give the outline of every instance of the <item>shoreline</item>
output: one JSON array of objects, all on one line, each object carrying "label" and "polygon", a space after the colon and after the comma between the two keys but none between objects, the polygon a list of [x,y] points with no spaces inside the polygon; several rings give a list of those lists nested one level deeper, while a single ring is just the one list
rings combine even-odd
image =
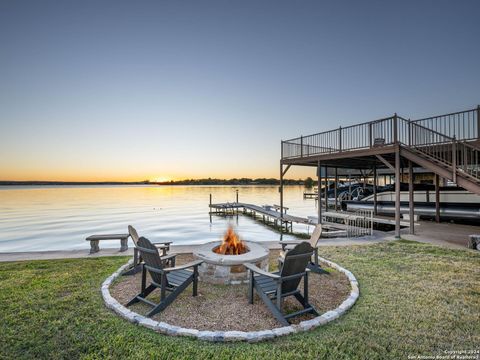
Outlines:
[{"label": "shoreline", "polygon": [[[446,248],[469,251],[466,245],[468,239],[468,235],[473,233],[477,228],[472,225],[464,225],[445,223],[437,224],[433,222],[428,222],[422,221],[420,226],[417,227],[415,235],[409,234],[404,228],[400,237],[404,240],[414,241]],[[10,252],[0,252],[0,262],[65,259],[82,258],[94,258],[112,256],[133,256],[133,245],[126,251],[120,252],[118,247],[109,247],[101,248],[99,252],[92,254],[89,253],[89,248],[70,250],[56,250],[34,251]],[[339,247],[355,245],[368,245],[396,240],[393,232],[380,233],[376,231],[372,237],[362,237],[353,239],[343,238],[322,238],[319,244],[320,247],[339,246]],[[204,244],[190,244],[178,245],[172,244],[171,249],[171,253],[183,254],[186,253],[191,253],[199,246]],[[282,248],[277,241],[264,241],[259,243],[271,250]]]},{"label": "shoreline", "polygon": [[[128,251],[120,252],[118,248],[101,248],[99,252],[92,254],[89,253],[89,249],[63,250],[34,251],[14,252],[0,252],[0,262],[28,261],[33,260],[48,260],[63,259],[86,258],[94,258],[112,256],[133,256],[133,247],[129,247]],[[354,240],[345,238],[330,239],[322,239],[320,246],[339,246],[362,245],[367,245],[382,242],[390,239],[384,238],[365,239],[359,238]],[[181,254],[190,253],[203,244],[196,245],[171,245],[171,253]],[[278,241],[270,241],[266,242],[259,242],[270,250],[281,249]]]},{"label": "shoreline", "polygon": [[[0,187],[17,186],[75,186],[98,185],[102,186],[123,185],[145,186],[145,185],[168,186],[250,186],[276,186],[280,184],[280,180],[276,179],[268,179],[261,178],[257,179],[213,179],[209,180],[205,179],[193,180],[182,180],[167,182],[159,182],[141,181],[137,182],[111,181],[88,182],[64,181],[18,181],[0,180]],[[284,186],[294,185],[295,186],[305,185],[304,180],[296,179],[284,179]]]}]

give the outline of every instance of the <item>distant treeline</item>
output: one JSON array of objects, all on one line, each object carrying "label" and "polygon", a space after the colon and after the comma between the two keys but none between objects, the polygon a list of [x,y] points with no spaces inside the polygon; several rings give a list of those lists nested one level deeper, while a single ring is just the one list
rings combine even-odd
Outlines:
[{"label": "distant treeline", "polygon": [[[243,178],[223,179],[207,178],[205,179],[190,179],[162,182],[151,182],[147,180],[135,182],[87,182],[43,181],[0,181],[0,186],[27,185],[107,185],[143,185],[147,184],[154,185],[279,185],[279,180],[274,178],[259,178],[255,179],[249,178]],[[284,185],[303,185],[306,181],[308,184],[308,179],[304,180],[284,179]]]},{"label": "distant treeline", "polygon": [[[189,179],[173,181],[165,182],[161,182],[157,184],[164,185],[279,185],[280,181],[274,178],[259,178],[255,179],[249,178],[241,178],[223,179],[208,178],[204,179]],[[285,179],[284,182],[285,185],[304,185],[304,180],[299,179],[297,180],[289,179]]]},{"label": "distant treeline", "polygon": [[147,179],[143,181],[135,182],[113,182],[109,181],[99,182],[88,182],[56,181],[0,181],[0,186],[15,185],[138,185],[151,184]]}]

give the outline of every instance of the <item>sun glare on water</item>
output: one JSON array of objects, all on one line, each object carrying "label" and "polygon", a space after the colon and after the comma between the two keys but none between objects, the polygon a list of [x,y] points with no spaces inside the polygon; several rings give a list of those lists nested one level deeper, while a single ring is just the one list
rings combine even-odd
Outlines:
[{"label": "sun glare on water", "polygon": [[168,182],[172,180],[171,178],[167,177],[156,177],[150,180],[152,182]]}]

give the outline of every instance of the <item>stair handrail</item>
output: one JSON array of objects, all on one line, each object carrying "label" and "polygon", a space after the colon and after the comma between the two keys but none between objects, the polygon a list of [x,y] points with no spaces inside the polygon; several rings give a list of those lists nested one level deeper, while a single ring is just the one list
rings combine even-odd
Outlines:
[{"label": "stair handrail", "polygon": [[[456,164],[455,168],[465,175],[476,180],[480,180],[480,149],[468,143],[466,139],[462,141],[455,141]],[[456,182],[456,179],[453,181]]]}]

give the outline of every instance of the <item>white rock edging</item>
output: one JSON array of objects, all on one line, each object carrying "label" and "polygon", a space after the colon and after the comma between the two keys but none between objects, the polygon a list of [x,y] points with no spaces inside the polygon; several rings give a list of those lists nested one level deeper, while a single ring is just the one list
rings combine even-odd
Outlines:
[{"label": "white rock edging", "polygon": [[249,332],[239,331],[201,331],[196,329],[184,328],[168,324],[164,322],[159,322],[136,313],[123,306],[114,298],[110,295],[109,288],[113,281],[120,276],[123,271],[133,263],[133,258],[122,266],[102,283],[101,291],[106,306],[128,321],[148,328],[166,335],[195,337],[201,340],[217,342],[227,342],[238,341],[257,342],[304,331],[308,331],[312,329],[326,324],[338,318],[354,305],[359,296],[359,284],[355,277],[351,272],[332,262],[320,257],[318,259],[322,262],[346,275],[351,285],[351,291],[349,297],[338,307],[312,319],[300,322],[298,325],[293,325],[266,330]]}]

